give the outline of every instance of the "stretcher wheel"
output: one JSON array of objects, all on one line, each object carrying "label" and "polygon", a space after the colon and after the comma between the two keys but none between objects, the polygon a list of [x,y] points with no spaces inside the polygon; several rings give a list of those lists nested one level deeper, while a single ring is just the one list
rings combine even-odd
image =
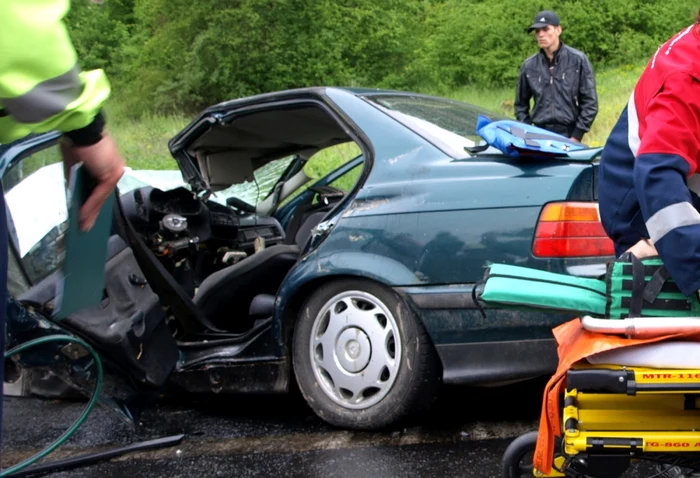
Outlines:
[{"label": "stretcher wheel", "polygon": [[534,454],[538,434],[536,430],[522,435],[511,442],[504,453],[502,464],[502,478],[518,478],[533,477],[533,471],[532,454]]}]

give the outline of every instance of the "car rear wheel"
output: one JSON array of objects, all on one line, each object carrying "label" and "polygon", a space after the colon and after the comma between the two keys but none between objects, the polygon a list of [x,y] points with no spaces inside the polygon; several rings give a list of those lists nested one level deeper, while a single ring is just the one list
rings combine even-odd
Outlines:
[{"label": "car rear wheel", "polygon": [[293,343],[293,364],[299,387],[308,404],[320,418],[339,427],[365,430],[386,428],[428,408],[436,399],[442,375],[438,358],[430,338],[417,317],[395,292],[373,282],[354,279],[343,279],[324,285],[311,295],[303,307],[295,327]]}]

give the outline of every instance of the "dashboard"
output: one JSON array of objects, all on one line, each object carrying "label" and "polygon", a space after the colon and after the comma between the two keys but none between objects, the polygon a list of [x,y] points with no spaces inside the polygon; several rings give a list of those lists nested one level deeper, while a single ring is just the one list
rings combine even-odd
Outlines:
[{"label": "dashboard", "polygon": [[[146,244],[184,288],[194,290],[204,278],[220,269],[231,265],[253,254],[261,248],[283,243],[285,239],[284,230],[275,218],[255,216],[254,207],[240,208],[199,198],[186,188],[182,187],[166,191],[151,187],[143,187],[128,192],[121,196],[124,213]],[[232,204],[242,204],[238,200]]]}]

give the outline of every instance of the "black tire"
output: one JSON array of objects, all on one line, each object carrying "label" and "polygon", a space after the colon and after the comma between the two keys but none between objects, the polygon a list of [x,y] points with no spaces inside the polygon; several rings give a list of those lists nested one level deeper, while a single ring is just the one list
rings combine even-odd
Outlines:
[{"label": "black tire", "polygon": [[532,464],[524,465],[521,463],[524,457],[529,453],[534,452],[536,446],[538,431],[533,431],[521,435],[511,442],[504,453],[502,463],[502,478],[519,478],[527,476],[533,476],[532,470],[527,468]]},{"label": "black tire", "polygon": [[[329,283],[321,287],[309,297],[302,308],[295,326],[293,341],[293,364],[298,386],[304,398],[315,414],[328,423],[345,429],[368,430],[379,430],[395,426],[429,408],[437,398],[442,379],[442,372],[440,362],[431,340],[419,319],[400,297],[393,291],[374,282],[357,279],[341,279]],[[345,407],[333,400],[318,381],[314,373],[310,351],[312,330],[315,319],[329,300],[347,291],[360,291],[370,294],[381,301],[394,318],[401,342],[401,357],[397,359],[398,367],[393,383],[381,400],[365,409],[354,409]]]},{"label": "black tire", "polygon": [[[538,435],[538,431],[531,431],[520,436],[511,442],[504,453],[502,463],[502,478],[514,478],[529,477],[533,476],[533,469],[532,460],[528,460],[527,464],[522,463],[523,459],[530,453],[534,454]],[[559,437],[555,437],[554,452],[556,459],[562,449],[562,439]]]}]

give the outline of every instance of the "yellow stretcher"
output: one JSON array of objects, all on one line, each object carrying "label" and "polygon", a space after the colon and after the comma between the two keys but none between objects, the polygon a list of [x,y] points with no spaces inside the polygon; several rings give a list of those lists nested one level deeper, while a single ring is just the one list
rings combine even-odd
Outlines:
[{"label": "yellow stretcher", "polygon": [[[635,460],[655,461],[655,472],[645,476],[676,478],[700,476],[700,343],[687,343],[683,345],[683,356],[678,358],[684,368],[666,367],[625,366],[618,363],[580,363],[567,372],[565,392],[561,402],[562,425],[561,438],[555,445],[554,468],[548,475],[534,469],[528,456],[534,451],[537,431],[520,436],[510,444],[503,457],[503,478],[535,477],[613,478],[621,476]],[[651,345],[642,355],[652,356],[655,347],[668,347],[669,343]]]}]

